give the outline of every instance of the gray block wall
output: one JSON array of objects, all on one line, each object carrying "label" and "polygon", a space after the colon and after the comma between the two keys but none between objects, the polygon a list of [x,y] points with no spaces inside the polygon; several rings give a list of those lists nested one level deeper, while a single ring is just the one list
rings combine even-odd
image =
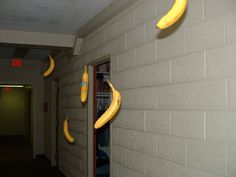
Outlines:
[{"label": "gray block wall", "polygon": [[[59,168],[66,176],[71,177],[78,177],[76,176],[87,177],[87,107],[82,105],[80,101],[80,89],[84,63],[79,60],[67,57],[62,55],[62,58],[57,58],[57,65],[56,72],[53,77],[59,77],[59,117],[60,121],[59,136]],[[75,144],[71,145],[66,142],[64,138],[63,131],[63,122],[66,116],[70,117],[69,118],[69,125],[70,131],[72,135],[75,139]]]},{"label": "gray block wall", "polygon": [[82,73],[82,66],[105,56],[111,53],[112,73],[112,82],[122,93],[122,107],[117,117],[112,124],[112,177],[236,177],[236,171],[236,59],[236,0],[189,0],[187,12],[180,22],[171,28],[164,31],[159,31],[155,27],[157,21],[171,6],[173,0],[140,0],[85,38],[80,56],[72,60],[66,59],[60,71],[61,103],[60,113],[61,119],[66,115],[70,115],[71,119],[72,134],[79,140],[75,147],[69,146],[61,136],[60,149],[60,168],[67,174],[72,177],[78,176],[82,177],[87,175],[87,108],[81,106],[79,99],[80,84]]}]

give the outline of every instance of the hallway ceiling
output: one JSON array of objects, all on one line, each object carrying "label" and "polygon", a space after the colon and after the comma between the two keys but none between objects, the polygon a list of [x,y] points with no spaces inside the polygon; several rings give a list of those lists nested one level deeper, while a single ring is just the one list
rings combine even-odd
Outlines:
[{"label": "hallway ceiling", "polygon": [[[76,34],[78,30],[95,16],[103,9],[109,5],[113,0],[0,0],[0,29],[18,30],[36,32],[57,33]],[[44,60],[48,56],[49,52],[56,54],[60,54],[60,51],[54,49],[53,52],[50,47],[41,49],[39,48],[34,48],[34,46],[27,46],[26,48],[21,46],[15,45],[8,46],[4,44],[0,44],[0,59],[11,59],[16,57],[23,59],[38,60]]]},{"label": "hallway ceiling", "polygon": [[0,59],[7,59],[18,58],[26,60],[44,60],[48,55],[50,51],[48,50],[37,49],[27,48],[16,48],[4,47],[0,47]]},{"label": "hallway ceiling", "polygon": [[0,29],[22,30],[29,31],[43,32],[56,33],[67,33],[74,34],[86,23],[99,13],[103,9],[110,4],[114,0],[0,0]]}]

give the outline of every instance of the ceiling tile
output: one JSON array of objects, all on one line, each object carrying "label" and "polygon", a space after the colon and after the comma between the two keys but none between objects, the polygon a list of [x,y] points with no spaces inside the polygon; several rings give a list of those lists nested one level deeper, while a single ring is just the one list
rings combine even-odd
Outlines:
[{"label": "ceiling tile", "polygon": [[112,2],[114,0],[0,0],[0,28],[8,28],[13,30],[17,30],[36,31],[40,32],[67,33],[76,33],[79,29],[82,26],[96,15],[100,11]]},{"label": "ceiling tile", "polygon": [[18,8],[20,4],[20,0],[15,1],[17,0],[1,0],[0,4],[2,4],[0,6],[3,8],[12,8],[17,9]]}]

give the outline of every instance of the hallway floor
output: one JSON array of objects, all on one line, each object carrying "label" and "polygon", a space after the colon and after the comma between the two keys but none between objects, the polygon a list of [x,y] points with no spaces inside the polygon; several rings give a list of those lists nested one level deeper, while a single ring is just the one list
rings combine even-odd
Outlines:
[{"label": "hallway floor", "polygon": [[56,168],[51,167],[51,166],[48,160],[42,156],[38,157],[35,159],[32,158],[32,151],[22,136],[0,136],[0,176],[3,177],[64,177],[58,169]]},{"label": "hallway floor", "polygon": [[29,159],[33,157],[31,148],[30,147],[26,142],[24,138],[24,136],[20,136],[20,135],[18,136],[0,136],[0,160],[2,160],[7,159],[5,160],[14,159]]},{"label": "hallway floor", "polygon": [[61,173],[57,168],[53,168],[45,158],[40,158],[42,157],[34,159],[18,160],[0,160],[0,165],[1,177],[65,177]]}]

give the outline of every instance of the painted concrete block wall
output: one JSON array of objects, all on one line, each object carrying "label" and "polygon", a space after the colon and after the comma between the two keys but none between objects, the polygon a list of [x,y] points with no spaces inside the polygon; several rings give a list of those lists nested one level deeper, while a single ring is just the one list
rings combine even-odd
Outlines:
[{"label": "painted concrete block wall", "polygon": [[[52,113],[50,109],[51,108],[52,82],[53,79],[58,78],[59,80],[59,167],[64,174],[69,177],[74,177],[79,176],[83,177],[87,176],[87,109],[86,104],[84,107],[80,102],[80,87],[83,70],[83,66],[85,61],[77,58],[73,59],[67,57],[63,54],[56,58],[56,69],[53,75],[45,80],[45,84],[44,101],[48,102],[48,112],[44,115],[45,127],[44,131],[45,135],[44,152],[51,161],[53,156],[52,145],[52,139],[56,137],[51,136],[52,128],[51,121],[52,117]],[[66,142],[64,138],[63,131],[63,122],[67,115],[69,118],[69,127],[71,133],[75,139],[75,144],[71,145]],[[50,124],[46,125],[48,121]]]},{"label": "painted concrete block wall", "polygon": [[[122,103],[121,110],[112,124],[112,177],[224,177],[235,177],[236,153],[236,114],[235,110],[236,106],[236,64],[235,60],[236,52],[236,0],[189,0],[187,12],[181,21],[171,28],[164,31],[156,30],[155,25],[157,21],[171,6],[173,0],[140,0],[88,36],[84,41],[82,48],[81,55],[73,61],[66,59],[67,63],[60,72],[62,76],[61,81],[61,118],[68,114],[72,119],[70,125],[77,128],[72,133],[78,140],[77,146],[71,147],[61,139],[60,147],[61,151],[60,167],[70,176],[86,176],[87,171],[85,152],[87,147],[86,124],[86,108],[82,107],[79,101],[79,85],[82,73],[82,64],[89,63],[107,55],[111,53],[112,73],[112,82],[122,93]],[[73,125],[78,122],[81,126]]]}]

